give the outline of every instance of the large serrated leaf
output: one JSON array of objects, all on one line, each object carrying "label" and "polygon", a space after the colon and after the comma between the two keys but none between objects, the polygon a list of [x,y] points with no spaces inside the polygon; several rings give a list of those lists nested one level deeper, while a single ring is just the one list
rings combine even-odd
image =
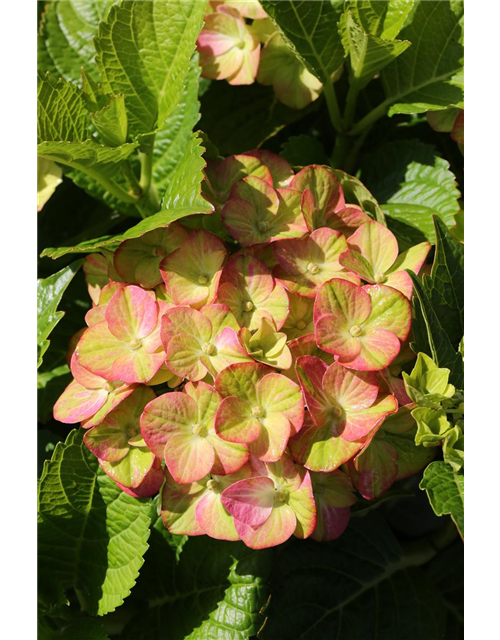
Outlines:
[{"label": "large serrated leaf", "polygon": [[205,3],[194,0],[168,0],[155,2],[123,1],[111,8],[106,20],[100,23],[95,45],[97,53],[96,60],[100,70],[103,87],[109,94],[124,94],[129,120],[129,131],[133,134],[148,133],[160,127],[179,101],[188,69],[188,62],[193,53],[197,37],[201,29]]},{"label": "large serrated leaf", "polygon": [[425,239],[435,243],[433,214],[438,215],[450,228],[455,222],[454,217],[459,210],[458,200],[460,196],[454,174],[449,170],[449,162],[437,155],[433,147],[416,140],[391,142],[381,147],[367,158],[365,165],[366,169],[363,173],[363,180],[380,203],[388,218],[388,224],[391,228],[392,221],[415,229],[416,233],[412,245]]},{"label": "large serrated leaf", "polygon": [[400,32],[400,37],[411,42],[412,46],[383,71],[381,77],[387,98],[385,103],[390,106],[389,115],[400,113],[419,113],[431,110],[437,110],[454,106],[463,108],[463,3],[437,0],[420,0],[417,4],[411,23]]},{"label": "large serrated leaf", "polygon": [[38,366],[40,366],[43,356],[50,344],[48,337],[57,324],[64,315],[64,311],[57,311],[57,308],[66,289],[84,260],[78,260],[49,277],[37,280],[37,335],[38,357]]},{"label": "large serrated leaf", "polygon": [[295,53],[312,73],[323,82],[330,82],[332,76],[343,64],[344,52],[338,29],[338,22],[343,9],[343,2],[334,1],[324,2],[317,2],[289,0],[263,0],[262,6],[276,26],[287,43]]},{"label": "large serrated leaf", "polygon": [[98,23],[106,17],[113,0],[58,0],[45,3],[38,42],[38,68],[42,71],[48,71],[67,80],[75,82],[80,82],[82,66],[96,81],[100,78],[94,61],[95,51],[92,39],[97,33]]},{"label": "large serrated leaf", "polygon": [[323,145],[317,138],[307,135],[302,134],[297,136],[292,136],[281,145],[281,151],[280,155],[288,161],[293,167],[303,167],[312,164],[328,164],[329,160]]},{"label": "large serrated leaf", "polygon": [[[186,77],[184,90],[178,104],[157,132],[154,139],[152,171],[152,182],[160,198],[164,196],[168,184],[173,185],[172,176],[178,166],[193,156],[193,138],[192,131],[199,119],[199,110],[198,91],[200,68],[198,62],[198,53],[191,58],[189,70]],[[133,215],[137,213],[133,206],[122,202],[104,189],[87,175],[80,172],[71,170],[69,174],[75,183],[83,188],[93,196],[104,201],[111,207],[128,215]],[[174,185],[179,190],[179,183]]]},{"label": "large serrated leaf", "polygon": [[96,171],[107,178],[113,175],[119,168],[119,163],[128,158],[137,147],[137,143],[128,143],[115,147],[107,147],[91,139],[80,142],[63,141],[41,142],[38,146],[38,155],[82,171]]},{"label": "large serrated leaf", "polygon": [[147,232],[160,227],[165,227],[175,221],[191,215],[202,213],[210,213],[212,209],[208,202],[205,201],[205,211],[200,210],[200,206],[186,206],[162,211],[143,220],[122,234],[115,236],[109,235],[86,241],[73,246],[54,248],[47,248],[41,253],[41,257],[48,257],[56,259],[70,253],[90,253],[98,251],[102,248],[114,248],[123,240],[140,237]]},{"label": "large serrated leaf", "polygon": [[286,126],[318,109],[319,101],[315,101],[303,110],[297,110],[287,107],[276,100],[273,88],[256,84],[249,86],[232,86],[225,82],[213,82],[201,99],[201,112],[200,129],[207,133],[211,142],[216,146],[222,155],[239,154],[249,150],[261,147],[265,141],[274,136]]},{"label": "large serrated leaf", "polygon": [[446,604],[447,615],[446,634],[446,640],[463,640],[464,608],[464,546],[458,539],[455,544],[441,552],[428,566],[427,572],[439,590]]},{"label": "large serrated leaf", "polygon": [[97,460],[83,445],[82,430],[73,430],[65,442],[57,445],[50,461],[46,461],[39,485],[39,528],[38,537],[39,559],[39,571],[53,572],[65,588],[73,587],[79,591],[87,604],[88,611],[93,615],[103,615],[120,606],[134,585],[143,562],[143,556],[148,547],[150,506],[148,501],[133,498],[121,491],[113,481],[101,471]]},{"label": "large serrated leaf", "polygon": [[422,480],[420,484],[420,488],[426,491],[433,510],[439,516],[449,514],[456,525],[461,537],[464,538],[464,476],[463,471],[457,473],[453,471],[452,467],[446,463],[441,461],[437,461],[430,464],[426,469]]},{"label": "large serrated leaf", "polygon": [[56,628],[52,626],[53,622],[44,617],[39,617],[38,626],[37,640],[109,640],[109,636],[105,631],[102,623],[99,619],[84,617],[75,617],[75,619],[69,621],[65,621]]},{"label": "large serrated leaf", "polygon": [[63,80],[56,81],[49,73],[45,77],[39,76],[38,85],[38,156],[64,164],[70,167],[91,174],[97,181],[107,180],[115,174],[121,162],[130,156],[137,146],[137,142],[124,144],[117,147],[107,147],[90,138],[89,126],[90,122],[82,93],[76,86]]},{"label": "large serrated leaf", "polygon": [[198,98],[200,67],[197,52],[191,59],[185,82],[184,90],[175,109],[169,114],[168,118],[156,134],[154,143],[152,177],[160,198],[164,194],[168,184],[172,182],[171,176],[175,172],[176,168],[190,152],[189,146],[192,140],[192,132],[200,117],[200,106]]},{"label": "large serrated leaf", "polygon": [[414,4],[414,0],[390,0],[383,2],[379,0],[349,0],[346,4],[346,8],[351,12],[355,20],[365,32],[383,39],[392,39],[396,37],[403,27],[406,20],[412,9]]},{"label": "large serrated leaf", "polygon": [[209,213],[213,211],[213,206],[208,203],[201,195],[201,182],[203,178],[203,170],[206,164],[202,156],[205,150],[201,144],[201,140],[198,133],[193,134],[184,151],[184,155],[179,161],[175,168],[168,177],[166,183],[162,201],[162,210],[168,210],[169,208],[192,207],[197,209],[198,213]]},{"label": "large serrated leaf", "polygon": [[48,73],[43,76],[38,74],[38,90],[37,97],[38,103],[37,134],[38,142],[55,141],[70,141],[79,142],[88,138],[88,131],[89,121],[86,107],[81,92],[75,85],[61,79],[57,80]]},{"label": "large serrated leaf", "polygon": [[373,77],[405,51],[412,44],[408,41],[402,40],[385,40],[366,32],[355,22],[350,11],[341,16],[340,26],[344,48],[350,60],[351,70],[351,85],[355,86],[357,90],[364,88]]},{"label": "large serrated leaf", "polygon": [[419,278],[412,272],[408,271],[412,279],[414,287],[414,295],[412,300],[413,308],[413,322],[412,326],[414,337],[414,341],[411,346],[415,353],[423,352],[430,356],[439,367],[450,369],[450,382],[458,389],[463,389],[464,383],[464,373],[463,360],[461,354],[455,350],[447,333],[443,328],[435,309]]},{"label": "large serrated leaf", "polygon": [[445,225],[439,217],[435,216],[434,220],[436,237],[436,251],[430,276],[423,276],[423,285],[443,328],[448,335],[453,346],[457,348],[464,334],[464,246],[451,235]]},{"label": "large serrated leaf", "polygon": [[409,640],[437,639],[443,637],[445,612],[440,594],[423,571],[412,566],[412,560],[403,556],[397,539],[378,513],[373,513],[352,520],[346,532],[336,541],[322,544],[312,541],[292,540],[279,552],[271,581],[272,597],[267,611],[268,619],[259,637],[265,640],[312,640],[336,638],[354,640],[391,640],[402,638]]},{"label": "large serrated leaf", "polygon": [[269,574],[272,551],[252,551],[240,543],[231,543],[215,540],[204,536],[190,538],[183,546],[180,554],[171,546],[170,535],[159,520],[153,528],[146,562],[131,600],[138,608],[138,614],[125,629],[122,640],[246,640],[256,634],[265,619],[260,613],[268,597],[267,579]]}]

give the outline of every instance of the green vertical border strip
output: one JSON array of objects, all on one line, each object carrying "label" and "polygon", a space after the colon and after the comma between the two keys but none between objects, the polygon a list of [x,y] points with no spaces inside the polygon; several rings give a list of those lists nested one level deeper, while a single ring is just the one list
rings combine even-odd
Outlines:
[{"label": "green vertical border strip", "polygon": [[468,423],[467,438],[467,495],[465,512],[467,544],[465,554],[465,640],[498,637],[500,556],[500,501],[498,497],[500,472],[498,452],[500,444],[500,412],[496,405],[500,398],[500,359],[499,338],[500,288],[498,279],[500,271],[500,209],[498,193],[500,188],[500,86],[498,68],[500,57],[500,2],[493,0],[469,0],[466,4],[467,22],[466,75],[467,152],[465,164],[465,183],[468,187],[469,198],[466,227],[466,269],[465,290],[466,294],[467,362],[466,367]]}]

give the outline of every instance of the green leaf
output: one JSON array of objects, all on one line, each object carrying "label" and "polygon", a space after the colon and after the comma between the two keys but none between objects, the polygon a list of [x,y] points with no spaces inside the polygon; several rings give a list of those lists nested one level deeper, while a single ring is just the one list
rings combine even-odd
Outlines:
[{"label": "green leaf", "polygon": [[417,640],[443,637],[445,612],[440,594],[423,571],[411,566],[413,560],[404,556],[397,540],[379,513],[373,512],[362,517],[352,519],[346,532],[336,541],[319,544],[310,540],[292,540],[280,550],[271,582],[271,598],[266,625],[259,636],[265,640],[316,640],[325,638],[367,639],[371,638]]},{"label": "green leaf", "polygon": [[451,431],[452,426],[448,420],[445,411],[441,409],[437,410],[430,408],[420,407],[412,410],[412,415],[417,423],[417,432],[415,436],[415,441],[416,445],[422,445],[427,447],[431,447],[440,445],[445,436]]},{"label": "green leaf", "polygon": [[127,140],[128,122],[124,98],[121,94],[109,98],[108,104],[98,111],[90,114],[91,119],[93,123],[105,144],[112,147],[116,147],[124,144]]},{"label": "green leaf", "polygon": [[38,90],[37,97],[38,103],[37,134],[38,142],[57,141],[69,141],[80,142],[88,138],[88,127],[89,123],[87,111],[81,91],[75,85],[61,79],[57,80],[48,73],[44,76],[38,74]]},{"label": "green leaf", "polygon": [[[444,461],[451,466],[454,471],[457,472],[464,466],[464,435],[462,430],[457,423],[448,435],[443,445],[443,453]],[[461,424],[463,425],[463,420]]]},{"label": "green leaf", "polygon": [[92,76],[94,80],[98,80],[98,73],[94,63],[95,51],[92,38],[97,32],[98,23],[106,17],[113,0],[58,0],[45,3],[38,41],[38,68],[44,72],[48,71],[67,80],[76,82],[80,80],[82,67]]},{"label": "green leaf", "polygon": [[202,27],[202,20],[206,3],[193,0],[170,0],[166,2],[123,1],[112,7],[106,20],[100,23],[95,45],[97,53],[96,61],[100,69],[103,88],[108,94],[124,94],[129,120],[129,129],[132,134],[148,133],[161,126],[169,114],[177,105],[182,94],[189,61],[194,51],[197,37]]},{"label": "green leaf", "polygon": [[99,252],[101,248],[106,248],[112,250],[117,247],[120,242],[120,236],[106,235],[66,247],[52,248],[45,248],[40,255],[40,257],[48,257],[55,260],[65,255],[73,253],[90,253]]},{"label": "green leaf", "polygon": [[352,14],[348,11],[342,15],[340,22],[343,43],[346,53],[350,57],[351,73],[351,85],[355,86],[357,90],[364,88],[373,77],[405,51],[412,44],[406,40],[385,40],[365,32],[353,19]]},{"label": "green leaf", "polygon": [[328,165],[329,161],[328,157],[322,144],[318,139],[308,135],[301,134],[297,136],[292,136],[285,142],[281,146],[282,151],[280,155],[284,158],[294,167],[303,167],[312,164],[319,164]]},{"label": "green leaf", "polygon": [[64,315],[64,311],[57,311],[57,308],[66,289],[82,264],[84,260],[78,260],[49,277],[37,280],[37,335],[38,357],[38,366],[40,366],[44,354],[47,350],[50,343],[48,337],[54,328]]},{"label": "green leaf", "polygon": [[[186,79],[183,93],[178,104],[157,132],[154,140],[152,172],[152,182],[159,196],[163,197],[168,185],[172,183],[172,176],[176,169],[181,163],[189,160],[197,150],[193,150],[194,145],[192,131],[199,119],[199,110],[198,91],[200,68],[198,62],[198,53],[191,58],[190,66]],[[85,174],[72,170],[69,175],[76,183],[95,197],[105,201],[111,207],[128,215],[138,215],[134,207],[124,203],[113,196]],[[127,188],[125,180],[122,185]]]},{"label": "green leaf", "polygon": [[273,88],[256,84],[249,86],[232,86],[225,82],[213,82],[201,99],[201,107],[202,117],[199,125],[224,156],[237,154],[260,147],[264,142],[279,132],[286,126],[317,110],[320,101],[315,101],[303,110],[294,110],[278,102],[275,97]]},{"label": "green leaf", "polygon": [[159,519],[152,530],[147,560],[130,601],[137,604],[138,612],[123,633],[123,640],[157,640],[168,636],[168,640],[201,640],[216,639],[246,640],[255,635],[265,620],[260,612],[268,597],[267,583],[272,551],[252,551],[240,543],[230,543],[205,537],[192,537],[183,545],[180,557],[171,546],[170,536]]},{"label": "green leaf", "polygon": [[421,489],[426,491],[433,510],[438,516],[445,515],[450,515],[456,526],[462,538],[464,537],[464,477],[463,472],[455,473],[449,464],[441,461],[430,463],[426,469],[422,480],[419,485]]},{"label": "green leaf", "polygon": [[405,385],[406,391],[411,400],[421,407],[440,408],[440,403],[447,399],[451,398],[455,392],[455,388],[448,383],[450,371],[447,369],[439,368],[429,356],[424,353],[418,353],[417,360],[411,373],[402,372],[402,374]]},{"label": "green leaf", "polygon": [[69,622],[65,621],[62,626],[56,629],[50,625],[54,624],[44,617],[40,617],[38,621],[38,632],[37,636],[38,640],[109,640],[109,637],[105,631],[102,623],[99,619],[84,617],[77,617]]},{"label": "green leaf", "polygon": [[196,209],[198,213],[211,213],[215,208],[201,196],[201,184],[203,177],[203,169],[207,165],[202,155],[205,150],[201,143],[200,134],[194,133],[187,145],[183,157],[168,177],[162,201],[162,210],[166,211],[173,208],[188,207]]},{"label": "green leaf", "polygon": [[[143,220],[122,234],[114,236],[109,235],[83,242],[77,245],[57,248],[45,248],[41,254],[41,257],[48,257],[56,259],[70,253],[90,253],[98,251],[103,248],[114,248],[124,240],[132,238],[137,238],[154,229],[167,226],[175,221],[201,212],[199,206],[186,206],[162,211]],[[209,213],[212,206],[205,202],[205,213]]]},{"label": "green leaf", "polygon": [[369,0],[351,0],[346,3],[346,9],[351,12],[357,24],[367,33],[380,38],[391,40],[395,38],[401,30],[411,11],[414,5],[414,0],[389,0],[384,2]]},{"label": "green leaf", "polygon": [[127,143],[117,147],[110,147],[102,145],[93,140],[89,139],[81,142],[62,141],[42,142],[38,145],[38,155],[82,171],[93,174],[100,175],[110,178],[118,171],[120,163],[131,155],[137,147],[139,143]]},{"label": "green leaf", "polygon": [[163,125],[156,134],[154,142],[152,175],[153,181],[160,196],[164,194],[168,184],[172,182],[172,176],[176,169],[188,156],[192,155],[191,145],[193,137],[192,132],[200,117],[200,107],[198,96],[200,70],[198,53],[196,53],[191,60],[185,82],[185,86],[179,102]]},{"label": "green leaf", "polygon": [[430,277],[426,276],[423,279],[423,285],[443,328],[447,332],[451,342],[457,348],[464,334],[464,246],[452,236],[441,219],[435,215],[434,220],[436,239],[436,250]]},{"label": "green leaf", "polygon": [[444,550],[427,566],[426,571],[440,592],[446,605],[446,640],[463,640],[464,634],[463,626],[464,622],[464,546],[460,540]]},{"label": "green leaf", "polygon": [[[415,140],[410,141],[395,141],[383,146],[367,157],[363,179],[381,205],[388,218],[388,224],[395,220],[415,229],[433,244],[436,240],[432,215],[438,215],[448,227],[454,225],[454,217],[459,209],[458,201],[460,194],[457,188],[455,177],[449,168],[449,163],[437,155],[433,147]],[[421,241],[417,235],[414,244]]]},{"label": "green leaf", "polygon": [[412,302],[414,314],[412,326],[414,341],[411,346],[415,353],[422,351],[431,357],[440,368],[446,368],[450,370],[450,383],[459,389],[463,389],[463,360],[461,354],[455,350],[447,333],[443,328],[428,296],[419,278],[409,271],[414,287],[414,294]]},{"label": "green leaf", "polygon": [[415,437],[416,429],[414,428],[403,433],[394,433],[384,432],[384,437],[387,442],[395,448],[398,454],[398,458],[397,462],[398,468],[398,479],[405,478],[414,474],[426,467],[433,459],[437,453],[435,449],[420,447],[415,444]]},{"label": "green leaf", "polygon": [[115,174],[119,167],[119,163],[128,158],[138,145],[137,141],[112,148],[100,144],[90,138],[89,127],[90,122],[82,93],[77,87],[63,80],[57,81],[48,73],[45,77],[39,76],[38,85],[38,155],[90,174],[99,181],[107,180]]},{"label": "green leaf", "polygon": [[412,46],[382,72],[381,79],[387,97],[385,103],[390,106],[389,115],[400,113],[420,113],[430,110],[438,110],[453,106],[463,108],[463,2],[443,2],[439,0],[420,0],[417,4],[411,23],[400,33],[400,37],[411,42]]},{"label": "green leaf", "polygon": [[51,460],[46,462],[39,485],[39,571],[54,572],[65,588],[73,587],[79,591],[91,615],[103,615],[120,606],[134,585],[143,561],[149,535],[149,501],[133,498],[120,490],[114,482],[100,470],[97,459],[87,449],[83,443],[82,430],[72,430],[65,443],[58,443]]},{"label": "green leaf", "polygon": [[330,82],[332,77],[343,64],[344,52],[338,29],[338,22],[343,9],[343,2],[334,1],[326,2],[315,2],[288,0],[264,0],[261,4],[287,43],[299,58],[315,76],[323,82]]}]

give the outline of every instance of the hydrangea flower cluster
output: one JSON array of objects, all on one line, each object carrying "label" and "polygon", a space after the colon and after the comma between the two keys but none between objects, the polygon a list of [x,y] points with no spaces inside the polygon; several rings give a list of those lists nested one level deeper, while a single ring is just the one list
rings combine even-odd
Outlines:
[{"label": "hydrangea flower cluster", "polygon": [[[395,236],[356,205],[346,203],[341,183],[329,168],[312,164],[295,173],[285,159],[266,151],[253,151],[207,164],[203,193],[214,206],[214,213],[175,223],[121,243],[115,250],[87,256],[84,269],[93,306],[86,316],[87,326],[74,337],[69,363],[74,378],[54,407],[54,418],[65,423],[81,423],[86,431],[84,441],[103,469],[125,492],[141,498],[161,492],[161,512],[164,524],[173,534],[206,535],[225,540],[241,540],[254,550],[278,545],[292,536],[330,541],[345,531],[356,491],[369,500],[381,495],[394,481],[418,471],[423,465],[390,443],[390,434],[405,434],[416,428],[410,411],[416,406],[405,392],[400,365],[414,358],[406,342],[410,331],[412,283],[405,270],[420,271],[431,245],[425,242],[400,254]],[[202,226],[218,229],[218,236]]]},{"label": "hydrangea flower cluster", "polygon": [[208,11],[204,19],[204,27],[199,36],[197,44],[202,68],[202,76],[208,79],[225,80],[232,85],[251,85],[255,80],[264,85],[273,87],[278,100],[294,109],[301,109],[319,97],[323,85],[298,59],[286,44],[257,0],[239,1],[227,1],[211,0],[208,4]]}]

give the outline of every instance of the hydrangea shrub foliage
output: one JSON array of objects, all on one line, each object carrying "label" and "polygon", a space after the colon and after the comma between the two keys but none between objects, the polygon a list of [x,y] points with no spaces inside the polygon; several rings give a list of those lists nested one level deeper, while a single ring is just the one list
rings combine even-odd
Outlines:
[{"label": "hydrangea shrub foliage", "polygon": [[[41,422],[70,435],[60,438],[40,477],[40,546],[52,570],[41,577],[41,638],[70,637],[73,622],[65,623],[66,607],[81,607],[88,640],[109,638],[98,617],[113,612],[129,594],[133,611],[124,623],[116,617],[120,638],[280,638],[326,638],[341,633],[338,612],[352,618],[361,599],[339,576],[353,576],[372,603],[395,580],[409,580],[416,594],[438,593],[432,563],[403,578],[404,568],[414,566],[396,537],[411,535],[391,513],[422,488],[429,497],[422,541],[425,564],[457,534],[436,516],[449,514],[463,539],[464,396],[463,391],[463,215],[454,171],[464,150],[461,75],[463,11],[459,2],[363,2],[233,1],[55,2],[43,6],[39,38],[39,210],[43,217],[72,201],[83,228],[52,233],[60,248],[46,248],[41,256],[61,260],[61,270],[39,280],[39,379]],[[345,638],[404,637],[392,617],[388,624],[358,620]],[[442,607],[425,629],[426,638],[441,638],[450,624]],[[453,149],[449,164],[429,143],[437,136]],[[430,42],[443,56],[438,71],[424,57]],[[279,594],[294,585],[293,610]],[[57,530],[62,533],[60,557],[53,553]],[[400,620],[413,619],[401,602]],[[72,252],[86,255],[68,266]],[[337,576],[321,578],[320,566]],[[381,106],[369,108],[383,92]]]}]

